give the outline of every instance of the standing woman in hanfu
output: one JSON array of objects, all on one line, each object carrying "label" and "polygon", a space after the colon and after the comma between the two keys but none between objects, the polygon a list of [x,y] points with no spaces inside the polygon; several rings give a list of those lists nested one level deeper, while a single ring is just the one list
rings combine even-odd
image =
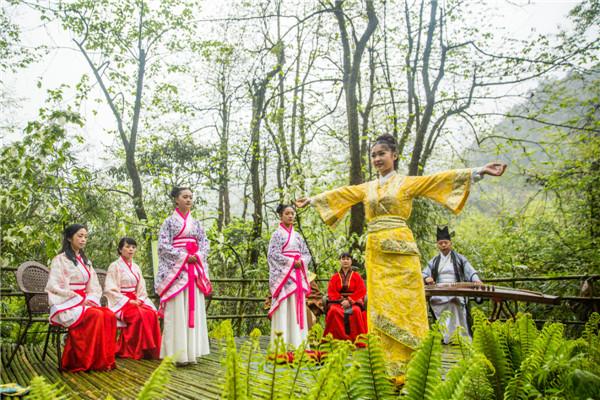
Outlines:
[{"label": "standing woman in hanfu", "polygon": [[195,363],[197,358],[210,353],[205,308],[205,296],[211,295],[212,287],[209,278],[207,260],[209,245],[204,231],[200,225],[190,214],[193,203],[192,189],[175,187],[171,193],[176,207],[172,215],[165,220],[160,230],[158,247],[159,265],[154,289],[160,297],[160,306],[164,314],[164,319],[160,357],[173,357],[178,364]]},{"label": "standing woman in hanfu", "polygon": [[114,312],[118,319],[117,324],[121,331],[117,344],[116,357],[138,359],[158,359],[160,353],[161,335],[156,307],[148,297],[145,282],[140,267],[133,260],[137,246],[136,240],[124,236],[119,242],[118,247],[119,258],[109,266],[105,282],[105,295],[108,301],[109,308]]},{"label": "standing woman in hanfu", "polygon": [[48,294],[50,309],[50,324],[62,326],[69,329],[61,362],[61,369],[72,372],[95,370],[109,370],[115,368],[116,320],[114,313],[107,308],[100,306],[100,299],[102,295],[102,289],[91,263],[87,258],[83,250],[87,241],[87,230],[84,225],[74,224],[67,227],[64,232],[61,252],[52,261],[47,285],[45,290]]},{"label": "standing woman in hanfu", "polygon": [[371,149],[371,161],[379,173],[379,179],[353,186],[347,186],[325,192],[311,198],[298,199],[296,203],[299,208],[312,203],[325,223],[332,226],[339,222],[353,205],[363,202],[367,223],[367,239],[365,259],[367,272],[368,314],[369,330],[377,332],[381,337],[387,357],[390,373],[397,376],[403,372],[412,352],[428,332],[427,308],[419,258],[420,254],[412,233],[406,223],[411,213],[413,198],[426,197],[440,203],[457,215],[462,210],[468,197],[471,184],[486,174],[500,177],[506,168],[505,164],[491,163],[482,168],[450,170],[427,176],[403,176],[396,172],[398,155],[396,142],[393,136],[386,134],[379,137]]},{"label": "standing woman in hanfu", "polygon": [[281,332],[284,343],[296,347],[306,340],[308,331],[305,301],[306,297],[311,291],[308,279],[308,266],[311,260],[311,256],[303,239],[293,228],[293,224],[295,216],[295,209],[290,205],[278,205],[277,212],[280,218],[280,224],[272,236],[268,247],[269,283],[272,298],[271,307],[268,314],[271,321],[271,342],[275,339],[277,333]]}]

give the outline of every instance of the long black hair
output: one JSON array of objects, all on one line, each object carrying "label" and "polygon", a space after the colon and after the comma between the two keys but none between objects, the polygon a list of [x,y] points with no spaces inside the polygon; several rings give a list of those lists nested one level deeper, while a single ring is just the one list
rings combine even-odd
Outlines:
[{"label": "long black hair", "polygon": [[[77,232],[82,229],[87,229],[86,225],[78,224],[73,224],[68,226],[64,229],[63,236],[61,252],[64,252],[68,259],[70,259],[77,266],[77,258],[72,248],[71,243],[68,239],[72,239]],[[83,250],[84,249],[80,249],[79,254],[82,259],[87,266],[89,262]]]},{"label": "long black hair", "polygon": [[[379,144],[385,146],[393,153],[395,153],[399,156],[397,153],[397,143],[395,137],[390,134],[384,134],[379,136],[373,144],[372,147]],[[394,169],[395,171],[398,167],[398,157],[394,162]]]}]

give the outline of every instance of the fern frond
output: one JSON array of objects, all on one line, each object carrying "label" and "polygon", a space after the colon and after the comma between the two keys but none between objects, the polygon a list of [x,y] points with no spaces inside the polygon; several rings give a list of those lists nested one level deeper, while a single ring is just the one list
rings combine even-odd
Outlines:
[{"label": "fern frond", "polygon": [[568,392],[569,398],[578,399],[596,399],[600,398],[600,376],[596,375],[589,371],[585,371],[580,369],[575,369],[570,372],[565,386]]},{"label": "fern frond", "polygon": [[66,395],[62,394],[64,390],[64,386],[59,386],[59,383],[50,384],[46,381],[44,377],[38,376],[34,376],[30,382],[30,391],[26,398],[26,399],[31,400],[60,400],[67,399]]},{"label": "fern frond", "polygon": [[600,314],[594,311],[586,323],[582,336],[582,338],[587,345],[588,360],[591,365],[600,366]]},{"label": "fern frond", "polygon": [[516,338],[520,351],[521,362],[528,357],[535,341],[540,333],[530,314],[519,314],[514,325],[513,335],[512,336]]},{"label": "fern frond", "polygon": [[352,345],[348,342],[339,341],[333,352],[328,355],[327,360],[319,372],[318,376],[313,388],[310,393],[308,398],[312,400],[329,400],[339,398],[343,391],[343,385],[340,384],[345,378],[346,364],[350,350]]},{"label": "fern frond", "polygon": [[224,355],[221,359],[221,363],[225,366],[225,378],[223,386],[222,398],[229,400],[244,400],[247,398],[245,388],[242,382],[242,370],[240,358],[238,353],[231,322],[230,320],[224,320],[215,331],[215,335],[220,341]]},{"label": "fern frond", "polygon": [[358,370],[354,379],[351,383],[350,388],[353,398],[370,399],[386,399],[393,394],[393,387],[389,380],[387,373],[387,369],[383,347],[380,337],[374,333],[369,333],[358,338],[358,342],[366,344],[366,346],[355,351],[354,356],[354,360],[357,365]]},{"label": "fern frond", "polygon": [[323,337],[324,329],[319,323],[315,323],[311,328],[309,331],[308,336],[308,342],[311,348],[317,348],[318,346],[321,342]]},{"label": "fern frond", "polygon": [[175,367],[171,357],[166,357],[154,371],[150,377],[145,383],[137,398],[139,400],[151,400],[164,398],[164,394],[166,393],[166,386],[170,379],[170,376]]},{"label": "fern frond", "polygon": [[259,355],[260,355],[259,348],[260,350],[259,340],[261,335],[261,331],[255,328],[250,334],[250,338],[243,343],[240,349],[240,363],[244,368],[240,368],[241,372],[241,376],[243,383],[243,392],[248,399],[253,398],[252,391],[253,386],[252,383],[252,377],[254,376],[254,372],[252,369],[252,365],[256,362]]},{"label": "fern frond", "polygon": [[290,399],[300,395],[306,395],[305,391],[302,390],[300,385],[303,381],[303,370],[308,366],[314,366],[315,362],[307,356],[306,352],[308,344],[306,342],[302,342],[298,347],[294,353],[294,359],[287,374],[285,374],[282,384],[283,384],[283,389],[289,393],[283,398]]},{"label": "fern frond", "polygon": [[470,361],[463,359],[452,367],[447,373],[443,382],[437,387],[432,395],[432,400],[445,400],[450,399],[453,395],[469,367]]},{"label": "fern frond", "polygon": [[457,326],[455,330],[450,339],[451,343],[457,345],[459,349],[463,360],[469,359],[473,354],[473,348],[470,339],[464,335],[465,329],[461,326]]},{"label": "fern frond", "polygon": [[431,399],[437,387],[441,382],[441,373],[442,335],[439,329],[439,320],[433,326],[426,337],[412,356],[407,368],[407,372],[405,390],[407,394],[407,400],[416,400]]},{"label": "fern frond", "polygon": [[498,337],[496,330],[500,325],[492,326],[481,310],[476,309],[472,311],[475,327],[474,331],[473,346],[475,350],[483,354],[492,364],[495,372],[489,377],[497,399],[502,399],[504,394],[504,389],[509,377],[510,369],[506,352],[507,350]]},{"label": "fern frond", "polygon": [[536,339],[533,344],[529,355],[523,362],[520,369],[513,378],[511,378],[506,387],[505,399],[525,399],[530,397],[537,389],[531,384],[535,373],[539,371],[551,358],[555,356],[559,348],[565,343],[562,337],[564,326],[558,323],[554,323],[545,326]]},{"label": "fern frond", "polygon": [[493,374],[493,368],[490,362],[484,357],[481,355],[472,359],[469,367],[457,388],[457,390],[450,399],[453,400],[490,400],[494,399],[494,389],[489,380],[490,371]]}]

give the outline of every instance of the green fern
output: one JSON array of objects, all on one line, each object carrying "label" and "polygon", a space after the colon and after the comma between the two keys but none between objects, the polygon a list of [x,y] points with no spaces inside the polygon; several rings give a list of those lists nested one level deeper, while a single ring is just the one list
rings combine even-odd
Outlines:
[{"label": "green fern", "polygon": [[225,368],[225,381],[223,387],[222,399],[230,400],[244,400],[247,398],[245,388],[242,382],[241,364],[235,341],[232,325],[230,320],[225,320],[218,327],[215,334],[220,340],[225,356],[221,361]]},{"label": "green fern", "polygon": [[600,313],[594,312],[590,317],[585,326],[582,335],[581,339],[586,343],[587,349],[588,361],[590,365],[600,366]]},{"label": "green fern", "polygon": [[26,398],[26,399],[31,400],[58,400],[67,399],[67,396],[61,393],[64,391],[64,387],[59,385],[58,383],[51,384],[46,381],[44,377],[36,376],[31,379],[30,385],[30,391]]},{"label": "green fern", "polygon": [[315,362],[308,357],[306,353],[307,347],[307,343],[303,342],[296,350],[294,353],[294,360],[291,366],[291,371],[284,377],[285,383],[284,388],[289,388],[287,398],[292,398],[295,396],[304,396],[306,395],[305,391],[301,389],[300,384],[305,381],[303,379],[303,371],[307,367],[315,367]]},{"label": "green fern", "polygon": [[516,322],[511,326],[514,328],[511,333],[513,337],[517,340],[521,361],[518,365],[520,366],[523,360],[529,356],[534,343],[538,336],[539,332],[530,314],[518,314]]},{"label": "green fern", "polygon": [[448,372],[445,377],[444,381],[439,385],[437,387],[432,395],[432,400],[446,400],[451,398],[457,390],[457,388],[463,378],[471,363],[471,359],[463,359],[453,366]]},{"label": "green fern", "polygon": [[535,373],[540,370],[559,349],[565,343],[562,337],[564,328],[562,324],[554,323],[545,326],[534,342],[529,355],[524,361],[514,377],[510,379],[506,388],[505,399],[524,399],[529,398],[532,394],[537,392],[537,389],[531,384]]},{"label": "green fern", "polygon": [[519,367],[521,362],[520,353],[516,345],[516,339],[511,336],[511,331],[514,320],[502,321],[497,320],[490,324],[497,338],[499,347],[502,349],[503,354],[505,354],[508,368],[507,373],[511,377]]},{"label": "green fern", "polygon": [[431,399],[436,389],[441,383],[441,373],[442,335],[439,329],[439,320],[437,321],[412,357],[408,365],[405,390],[407,394],[407,400],[424,400]]},{"label": "green fern", "polygon": [[508,381],[510,372],[508,357],[506,353],[506,349],[501,342],[496,331],[500,325],[491,325],[481,310],[476,309],[472,312],[474,323],[474,331],[473,346],[475,350],[483,354],[493,365],[494,372],[489,378],[495,393],[495,396],[498,400],[503,398],[505,386]]},{"label": "green fern", "polygon": [[574,399],[600,399],[600,376],[596,375],[589,371],[585,371],[580,369],[575,369],[569,372],[568,378],[566,383],[566,387],[569,398]]},{"label": "green fern", "polygon": [[241,356],[240,361],[244,366],[242,371],[243,387],[243,391],[247,399],[253,398],[253,391],[252,393],[253,386],[252,381],[253,373],[252,366],[257,360],[257,355],[262,355],[259,351],[260,348],[259,341],[261,335],[261,331],[255,328],[250,334],[250,339],[244,342],[241,347],[240,352]]},{"label": "green fern", "polygon": [[495,392],[489,380],[489,375],[494,373],[492,364],[485,358],[481,355],[473,358],[471,363],[464,376],[457,388],[457,390],[450,399],[453,400],[492,400],[495,396]]},{"label": "green fern", "polygon": [[358,369],[355,377],[350,386],[350,391],[355,398],[370,399],[385,399],[392,395],[394,391],[386,372],[387,368],[385,360],[383,345],[379,336],[374,333],[370,333],[358,339],[359,343],[364,343],[366,347],[356,350],[354,354],[354,360]]},{"label": "green fern", "polygon": [[345,378],[346,363],[348,359],[349,352],[352,346],[349,342],[339,341],[333,352],[328,355],[327,360],[319,372],[315,384],[309,394],[309,399],[314,400],[329,400],[336,399],[342,396],[345,392],[341,383]]},{"label": "green fern", "polygon": [[450,339],[452,343],[458,346],[461,355],[463,360],[469,359],[473,354],[473,348],[470,339],[464,335],[465,330],[462,326],[458,326],[455,330]]},{"label": "green fern", "polygon": [[164,398],[164,394],[166,393],[166,386],[170,379],[170,374],[175,368],[172,358],[166,357],[154,371],[150,377],[145,383],[142,389],[138,395],[136,400],[151,400]]}]

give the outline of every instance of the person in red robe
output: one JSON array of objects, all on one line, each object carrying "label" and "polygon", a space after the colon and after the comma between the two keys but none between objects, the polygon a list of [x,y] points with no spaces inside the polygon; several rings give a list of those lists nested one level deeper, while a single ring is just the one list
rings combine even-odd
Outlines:
[{"label": "person in red robe", "polygon": [[100,298],[103,293],[95,271],[83,251],[87,241],[87,231],[84,225],[74,224],[65,228],[61,253],[52,260],[48,282],[45,290],[48,294],[50,309],[49,319],[51,324],[62,326],[69,329],[61,362],[61,369],[72,372],[95,370],[109,370],[115,368],[116,330],[116,318],[114,313],[107,308],[100,306]]},{"label": "person in red robe", "polygon": [[325,321],[326,327],[325,326],[324,336],[331,334],[334,339],[355,341],[358,335],[367,334],[367,324],[364,300],[366,293],[366,288],[362,277],[356,272],[352,270],[352,259],[350,253],[343,253],[340,257],[341,269],[332,276],[328,285],[328,308]]},{"label": "person in red robe", "polygon": [[160,329],[156,307],[148,297],[145,282],[140,268],[133,260],[137,247],[137,242],[133,238],[123,237],[118,244],[119,259],[112,263],[109,267],[105,282],[105,295],[108,301],[108,306],[115,314],[118,320],[116,325],[121,331],[117,345],[116,357],[138,359],[158,359],[160,354],[161,338]]}]

